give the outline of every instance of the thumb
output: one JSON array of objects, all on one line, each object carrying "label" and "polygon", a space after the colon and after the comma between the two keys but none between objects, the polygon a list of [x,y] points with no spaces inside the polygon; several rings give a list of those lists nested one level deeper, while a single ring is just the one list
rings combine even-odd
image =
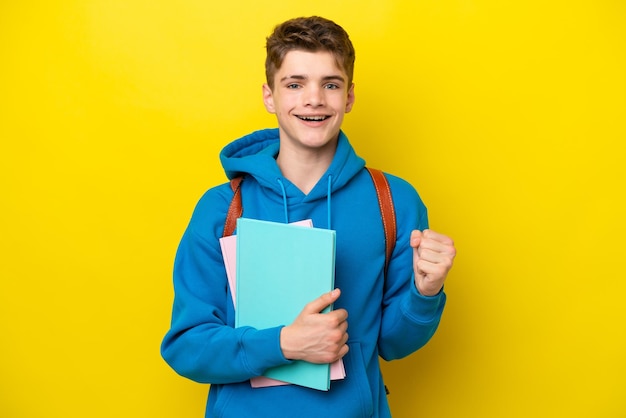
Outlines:
[{"label": "thumb", "polygon": [[413,230],[411,235],[410,244],[413,249],[413,268],[416,280],[417,279],[423,276],[423,272],[419,269],[418,264],[420,258],[420,247],[423,236],[423,233],[417,230]]},{"label": "thumb", "polygon": [[308,303],[303,309],[302,313],[307,314],[314,314],[319,313],[338,299],[341,293],[340,289],[337,288],[329,292],[322,295],[316,299]]},{"label": "thumb", "polygon": [[422,231],[417,230],[413,230],[410,237],[410,246],[414,248],[418,248],[421,243],[423,235]]}]

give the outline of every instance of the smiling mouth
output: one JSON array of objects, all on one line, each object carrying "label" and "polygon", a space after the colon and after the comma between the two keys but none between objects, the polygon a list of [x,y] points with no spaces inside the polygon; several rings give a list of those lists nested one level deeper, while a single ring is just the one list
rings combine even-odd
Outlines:
[{"label": "smiling mouth", "polygon": [[331,117],[329,116],[319,115],[321,116],[297,116],[299,119],[304,121],[311,122],[321,122]]}]

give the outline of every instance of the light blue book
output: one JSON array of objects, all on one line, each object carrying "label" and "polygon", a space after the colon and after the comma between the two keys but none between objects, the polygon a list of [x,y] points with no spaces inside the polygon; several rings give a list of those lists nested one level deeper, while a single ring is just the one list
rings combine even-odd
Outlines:
[{"label": "light blue book", "polygon": [[[249,326],[259,329],[291,324],[302,310],[306,304],[334,288],[335,252],[335,231],[280,223],[240,218],[237,225],[236,327]],[[328,390],[330,385],[329,364],[315,364],[303,361],[295,361],[290,364],[268,369],[264,376],[277,380],[321,390]]]}]

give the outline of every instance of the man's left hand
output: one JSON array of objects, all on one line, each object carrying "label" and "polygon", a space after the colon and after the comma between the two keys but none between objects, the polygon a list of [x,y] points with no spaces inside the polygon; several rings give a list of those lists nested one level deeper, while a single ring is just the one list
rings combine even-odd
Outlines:
[{"label": "man's left hand", "polygon": [[415,275],[415,284],[419,293],[424,296],[433,296],[439,293],[442,288],[448,273],[452,266],[456,254],[456,250],[452,239],[446,236],[428,229],[423,231],[415,230],[411,233],[410,244],[414,249],[413,262],[413,267]]}]

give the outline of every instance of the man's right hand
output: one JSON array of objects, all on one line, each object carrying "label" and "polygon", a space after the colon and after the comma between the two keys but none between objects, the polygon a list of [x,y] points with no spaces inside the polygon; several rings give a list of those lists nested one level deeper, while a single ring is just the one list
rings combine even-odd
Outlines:
[{"label": "man's right hand", "polygon": [[336,301],[341,293],[339,289],[334,289],[307,304],[292,324],[286,326],[281,330],[280,343],[285,358],[292,360],[303,360],[313,363],[331,363],[343,357],[348,351],[347,341],[348,337],[347,331],[348,325],[347,320],[348,314],[345,309],[339,309],[326,313],[320,312]]}]

